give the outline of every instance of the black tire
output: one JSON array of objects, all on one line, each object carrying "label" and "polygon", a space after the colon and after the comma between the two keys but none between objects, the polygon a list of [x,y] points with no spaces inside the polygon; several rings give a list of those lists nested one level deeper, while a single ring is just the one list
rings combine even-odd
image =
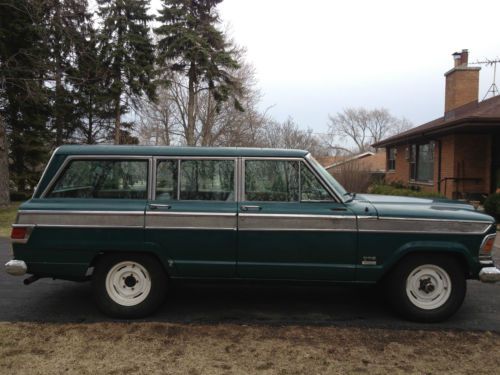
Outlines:
[{"label": "black tire", "polygon": [[[440,322],[449,318],[459,309],[463,302],[466,292],[466,281],[465,272],[459,261],[452,256],[437,254],[417,254],[407,256],[399,262],[385,280],[384,284],[387,300],[400,315],[409,320],[428,323]],[[424,276],[418,279],[417,275],[425,275],[425,270],[418,274],[418,270],[432,269],[424,266],[430,265],[439,271],[438,267],[448,275],[451,292],[447,292],[447,287],[435,300],[431,300],[439,290],[434,284],[442,283],[447,286],[447,280],[440,277],[441,281],[433,282],[427,281],[437,279]],[[423,302],[417,297],[429,295],[431,302],[424,308],[418,304]],[[418,290],[415,294],[415,288],[411,285],[418,285]],[[407,281],[409,290],[407,293]]]},{"label": "black tire", "polygon": [[[158,309],[164,301],[166,295],[167,281],[167,276],[161,264],[153,256],[138,254],[110,254],[102,257],[96,265],[92,278],[92,286],[95,300],[98,307],[103,313],[114,318],[127,319],[146,317]],[[111,280],[123,280],[123,287],[126,292],[133,295],[122,297],[117,290],[116,284]],[[107,281],[111,293],[107,288]],[[124,304],[117,302],[118,299]],[[138,292],[140,296],[135,296]],[[114,267],[120,264],[120,267]]]}]

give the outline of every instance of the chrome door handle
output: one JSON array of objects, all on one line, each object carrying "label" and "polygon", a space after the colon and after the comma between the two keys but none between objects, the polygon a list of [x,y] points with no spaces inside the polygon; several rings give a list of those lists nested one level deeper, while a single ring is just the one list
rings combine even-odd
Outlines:
[{"label": "chrome door handle", "polygon": [[260,211],[262,208],[260,206],[252,205],[244,205],[239,208],[243,211]]},{"label": "chrome door handle", "polygon": [[160,208],[169,209],[171,208],[171,205],[166,204],[162,204],[150,203],[149,205],[150,209],[155,210]]}]

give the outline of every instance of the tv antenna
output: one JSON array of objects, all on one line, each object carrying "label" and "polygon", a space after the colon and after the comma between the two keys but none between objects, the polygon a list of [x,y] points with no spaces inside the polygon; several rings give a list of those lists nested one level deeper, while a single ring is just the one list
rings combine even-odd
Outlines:
[{"label": "tv antenna", "polygon": [[486,59],[483,61],[479,61],[472,63],[475,64],[480,65],[493,66],[493,81],[485,95],[483,99],[484,100],[491,94],[492,97],[499,95],[499,90],[496,84],[496,68],[498,63],[500,63],[500,59],[496,58],[498,59]]}]

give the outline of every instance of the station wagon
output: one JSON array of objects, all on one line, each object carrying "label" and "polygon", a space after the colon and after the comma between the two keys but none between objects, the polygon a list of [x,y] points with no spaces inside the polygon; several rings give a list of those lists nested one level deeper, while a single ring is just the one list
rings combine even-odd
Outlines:
[{"label": "station wagon", "polygon": [[496,232],[495,220],[464,203],[448,200],[396,197],[349,193],[306,151],[297,150],[128,146],[62,146],[54,152],[31,199],[21,205],[11,235],[14,258],[6,264],[6,271],[13,275],[29,274],[26,285],[44,277],[78,281],[91,280],[97,305],[107,315],[122,318],[142,317],[152,313],[163,303],[168,283],[174,279],[219,280],[247,280],[361,284],[380,284],[394,308],[407,319],[432,322],[449,318],[461,305],[465,296],[467,278],[489,282],[500,281],[500,270],[495,267],[491,254]]}]

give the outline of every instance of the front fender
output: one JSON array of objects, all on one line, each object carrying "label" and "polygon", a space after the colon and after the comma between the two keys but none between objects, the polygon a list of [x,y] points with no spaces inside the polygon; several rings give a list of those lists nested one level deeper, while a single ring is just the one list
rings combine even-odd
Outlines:
[{"label": "front fender", "polygon": [[433,253],[446,253],[459,255],[467,267],[468,271],[472,273],[476,269],[477,261],[472,255],[465,245],[457,242],[447,241],[413,241],[404,244],[384,262],[383,269],[385,275],[392,267],[404,257],[412,253],[432,252]]},{"label": "front fender", "polygon": [[436,253],[453,255],[458,257],[466,269],[469,277],[474,277],[479,271],[479,264],[477,260],[465,244],[453,241],[425,240],[420,240],[416,241],[409,241],[402,244],[393,251],[385,251],[385,254],[379,254],[376,265],[359,265],[357,271],[357,278],[358,282],[365,282],[372,283],[380,281],[383,277],[395,267],[399,261],[410,254],[421,253]]}]

